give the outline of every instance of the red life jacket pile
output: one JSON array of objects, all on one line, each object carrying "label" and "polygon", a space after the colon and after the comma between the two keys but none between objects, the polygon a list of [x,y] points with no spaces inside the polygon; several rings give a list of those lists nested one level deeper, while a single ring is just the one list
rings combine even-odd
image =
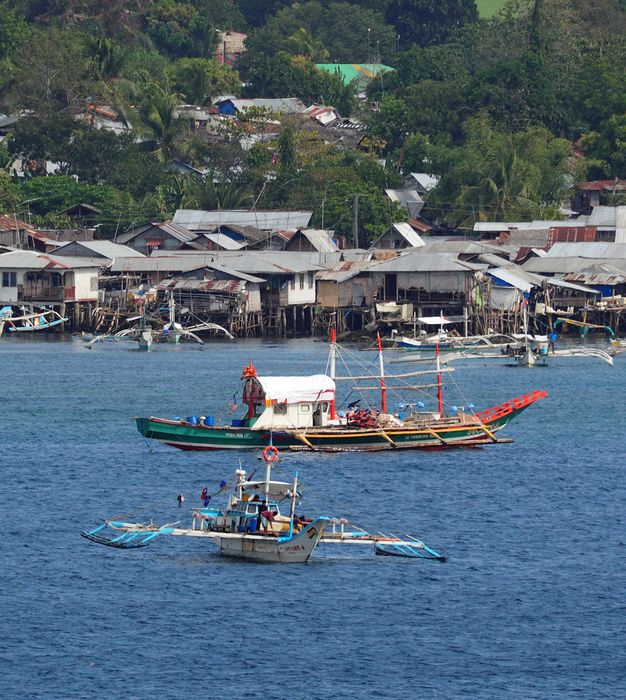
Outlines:
[{"label": "red life jacket pile", "polygon": [[350,411],[346,414],[347,424],[349,427],[370,428],[374,428],[378,427],[378,421],[379,411],[361,408]]}]

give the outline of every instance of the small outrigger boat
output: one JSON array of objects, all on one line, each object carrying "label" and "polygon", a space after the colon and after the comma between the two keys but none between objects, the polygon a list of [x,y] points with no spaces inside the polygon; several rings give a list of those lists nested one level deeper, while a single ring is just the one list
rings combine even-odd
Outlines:
[{"label": "small outrigger boat", "polygon": [[209,322],[204,322],[185,328],[176,319],[176,308],[173,296],[170,292],[167,306],[159,310],[168,310],[169,319],[167,323],[163,325],[161,329],[155,329],[142,308],[142,313],[135,317],[129,318],[128,322],[140,320],[138,325],[120,331],[112,335],[108,334],[98,335],[87,340],[85,347],[91,349],[98,343],[106,341],[111,342],[129,340],[137,342],[140,350],[147,351],[151,349],[154,342],[163,342],[177,344],[184,338],[192,340],[202,345],[205,343],[196,333],[208,331],[222,334],[233,341],[235,337],[223,326]]},{"label": "small outrigger boat", "polygon": [[[243,469],[236,469],[234,486],[224,509],[211,506],[211,499],[225,491],[229,486],[222,481],[217,492],[210,497],[203,491],[204,507],[192,508],[191,527],[182,527],[176,522],[159,526],[153,523],[133,523],[110,519],[91,530],[81,532],[81,536],[95,543],[120,549],[133,549],[147,546],[155,538],[166,535],[192,537],[216,542],[222,555],[262,562],[293,563],[306,563],[319,543],[374,545],[375,554],[446,561],[445,557],[415,538],[377,534],[373,535],[360,528],[347,529],[348,521],[344,519],[323,517],[311,518],[296,515],[296,505],[300,498],[297,472],[292,483],[271,480],[271,465],[278,457],[278,450],[270,444],[264,452],[266,467],[265,479],[258,481],[250,480]],[[281,514],[280,505],[285,500],[288,504],[288,514]]]},{"label": "small outrigger boat", "polygon": [[[338,348],[333,332],[328,374],[303,377],[277,376],[259,376],[251,362],[243,371],[243,401],[247,407],[245,417],[231,421],[231,425],[215,425],[215,417],[193,416],[181,418],[136,417],[137,428],[143,436],[183,450],[246,449],[262,449],[268,445],[271,434],[274,445],[282,449],[324,451],[330,452],[388,450],[415,448],[438,449],[457,447],[470,447],[511,441],[498,438],[496,434],[527,407],[547,395],[545,391],[534,391],[483,411],[475,412],[471,406],[444,413],[442,376],[455,370],[441,367],[437,352],[435,368],[394,375],[385,375],[381,343],[379,338],[378,374],[340,377],[336,375],[336,355]],[[380,391],[380,408],[358,406],[361,399],[347,404],[347,411],[337,411],[335,389],[338,380],[349,380],[355,392]],[[435,389],[437,393],[437,410],[426,410],[423,402],[409,403],[403,401],[402,412],[389,413],[387,409],[387,392],[421,391],[425,394]],[[415,376],[436,375],[428,384],[417,385],[409,383]],[[369,380],[371,385],[362,385]]]},{"label": "small outrigger boat", "polygon": [[53,309],[44,310],[27,314],[18,315],[14,315],[12,306],[6,305],[0,309],[0,338],[4,331],[21,333],[43,331],[67,322],[68,318],[62,316]]}]

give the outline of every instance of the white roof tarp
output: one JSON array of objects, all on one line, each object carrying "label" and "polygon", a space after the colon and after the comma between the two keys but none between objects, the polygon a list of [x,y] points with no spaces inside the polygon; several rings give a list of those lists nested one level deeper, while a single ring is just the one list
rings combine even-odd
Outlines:
[{"label": "white roof tarp", "polygon": [[534,282],[530,281],[530,274],[521,272],[511,268],[504,268],[500,267],[487,270],[487,273],[503,282],[524,292],[530,291],[533,286],[535,286]]},{"label": "white roof tarp", "polygon": [[320,375],[306,376],[268,376],[256,378],[265,393],[265,399],[282,403],[299,403],[321,401],[328,401],[334,399],[335,393],[335,382],[328,375]]},{"label": "white roof tarp", "polygon": [[[293,484],[287,482],[271,481],[269,483],[269,496],[273,498],[283,498],[288,495],[290,495]],[[244,491],[254,491],[262,493],[265,497],[266,489],[266,481],[247,481],[240,484]]]},{"label": "white roof tarp", "polygon": [[443,316],[430,316],[428,317],[418,317],[418,321],[423,324],[430,325],[441,325],[448,324],[454,322]]}]

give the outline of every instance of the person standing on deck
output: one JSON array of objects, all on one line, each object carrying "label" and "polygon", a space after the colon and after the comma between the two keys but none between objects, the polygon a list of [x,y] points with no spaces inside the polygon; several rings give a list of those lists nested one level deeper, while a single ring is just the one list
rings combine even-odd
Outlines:
[{"label": "person standing on deck", "polygon": [[555,355],[555,344],[558,338],[558,334],[553,330],[549,335],[548,337],[550,349],[553,355],[554,353]]}]

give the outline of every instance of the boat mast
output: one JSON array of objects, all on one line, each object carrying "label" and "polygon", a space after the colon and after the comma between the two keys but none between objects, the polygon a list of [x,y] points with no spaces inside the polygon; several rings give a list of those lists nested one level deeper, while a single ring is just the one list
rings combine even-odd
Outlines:
[{"label": "boat mast", "polygon": [[[336,380],[336,328],[332,326],[331,331],[329,361],[329,374],[334,383]],[[335,396],[333,393],[333,397],[330,403],[330,419],[333,420],[336,418],[335,407]]]},{"label": "boat mast", "polygon": [[[271,464],[270,460],[264,457],[266,464],[265,487],[265,498],[268,510],[269,508],[270,483],[271,473]],[[270,447],[272,444],[272,437],[270,432]]]},{"label": "boat mast", "polygon": [[437,375],[437,389],[438,411],[441,418],[443,415],[442,376],[441,371],[440,356],[439,343],[436,343],[435,348],[436,367]]},{"label": "boat mast", "polygon": [[173,290],[170,290],[168,303],[169,309],[169,321],[171,329],[173,330],[175,319],[175,306]]},{"label": "boat mast", "polygon": [[380,385],[381,391],[381,413],[386,414],[387,410],[386,399],[386,390],[384,372],[384,365],[382,348],[382,344],[381,340],[380,333],[377,333],[377,337],[379,356]]},{"label": "boat mast", "polygon": [[293,524],[295,516],[295,509],[297,492],[298,480],[298,473],[296,470],[295,474],[291,501],[290,524],[290,531],[289,536],[291,537],[293,533]]}]

